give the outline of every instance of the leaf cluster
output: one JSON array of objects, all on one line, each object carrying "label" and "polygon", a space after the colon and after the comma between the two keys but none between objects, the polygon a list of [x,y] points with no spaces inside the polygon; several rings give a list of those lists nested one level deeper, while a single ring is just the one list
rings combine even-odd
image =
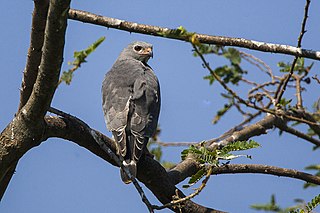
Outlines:
[{"label": "leaf cluster", "polygon": [[320,206],[320,194],[316,195],[311,201],[306,204],[304,201],[300,199],[296,199],[295,202],[298,203],[297,205],[286,208],[281,208],[276,202],[275,195],[271,195],[271,201],[265,204],[254,204],[250,206],[253,209],[260,211],[270,212],[285,213],[289,213],[287,212],[294,213],[311,213],[319,204]]},{"label": "leaf cluster", "polygon": [[191,40],[192,36],[195,35],[195,32],[189,32],[182,26],[177,27],[179,28],[173,29],[172,29],[164,31],[158,33],[158,35],[165,37],[172,38],[183,38],[187,40]]},{"label": "leaf cluster", "polygon": [[250,206],[252,209],[265,211],[276,212],[282,212],[282,210],[280,206],[276,203],[275,195],[271,195],[271,199],[269,203],[263,204],[253,204]]},{"label": "leaf cluster", "polygon": [[[299,74],[300,75],[304,74],[309,72],[312,67],[314,63],[312,63],[308,66],[305,66],[305,59],[303,58],[298,58],[294,68],[293,70],[294,72]],[[279,71],[282,72],[290,72],[292,64],[290,63],[286,63],[282,61],[277,64],[280,69]]]},{"label": "leaf cluster", "polygon": [[283,97],[282,99],[281,97],[281,99],[277,105],[277,106],[281,107],[280,106],[284,109],[291,109],[292,108],[290,104],[292,101],[292,99],[287,99]]},{"label": "leaf cluster", "polygon": [[[209,54],[211,53],[220,56],[222,56],[227,59],[230,63],[229,65],[225,65],[218,67],[213,70],[226,84],[230,83],[234,85],[238,85],[239,82],[244,74],[247,74],[247,71],[243,70],[240,65],[241,63],[241,57],[240,53],[237,49],[233,48],[228,48],[216,46],[201,44],[199,48],[201,54]],[[211,85],[214,81],[215,79],[213,75],[208,75],[204,77],[205,80],[209,80],[209,84]],[[193,56],[197,56],[196,52]]]},{"label": "leaf cluster", "polygon": [[220,161],[223,160],[227,161],[228,164],[230,160],[240,157],[244,157],[251,158],[251,156],[247,155],[237,155],[230,153],[234,151],[239,151],[246,150],[259,147],[260,145],[256,142],[252,140],[248,141],[238,141],[227,145],[221,148],[218,148],[211,151],[206,147],[204,143],[202,143],[198,146],[193,145],[186,149],[181,152],[181,157],[183,161],[190,155],[195,159],[201,164],[203,165],[203,168],[201,169],[189,179],[188,185],[185,185],[182,187],[187,188],[196,183],[207,173],[208,167],[217,167],[220,165]]},{"label": "leaf cluster", "polygon": [[[306,167],[305,166],[305,170],[313,170],[317,172],[313,175],[320,176],[320,164],[316,164],[314,165],[310,165]],[[315,187],[320,186],[312,183],[305,183],[303,186],[304,189],[311,187]]]},{"label": "leaf cluster", "polygon": [[224,104],[223,108],[219,109],[216,114],[212,122],[214,124],[216,124],[222,117],[226,112],[228,112],[233,105],[233,102],[229,103]]}]

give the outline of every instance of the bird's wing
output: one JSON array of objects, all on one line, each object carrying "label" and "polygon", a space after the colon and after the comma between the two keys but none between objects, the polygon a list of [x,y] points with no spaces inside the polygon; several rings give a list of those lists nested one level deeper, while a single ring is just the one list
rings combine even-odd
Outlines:
[{"label": "bird's wing", "polygon": [[134,145],[133,156],[135,160],[139,159],[142,153],[144,147],[148,141],[149,137],[150,137],[155,133],[157,126],[160,108],[160,90],[158,80],[150,67],[141,64],[143,71],[144,69],[143,75],[139,76],[136,80],[134,84],[133,91],[133,95],[132,102],[134,109],[131,116],[130,127],[131,132],[135,136]]},{"label": "bird's wing", "polygon": [[132,93],[130,87],[130,82],[126,78],[121,72],[124,68],[123,66],[114,66],[107,74],[104,79],[102,87],[103,105],[104,116],[107,124],[107,128],[112,132],[117,143],[118,148],[118,152],[124,157],[127,151],[126,144],[127,137],[126,136],[126,128],[128,123],[128,119],[131,97],[132,99]]}]

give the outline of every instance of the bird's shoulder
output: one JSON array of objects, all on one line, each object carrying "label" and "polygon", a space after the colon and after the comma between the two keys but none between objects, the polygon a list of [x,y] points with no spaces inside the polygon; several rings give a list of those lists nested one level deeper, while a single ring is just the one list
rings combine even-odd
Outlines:
[{"label": "bird's shoulder", "polygon": [[111,72],[120,72],[128,74],[129,73],[138,73],[143,71],[146,69],[151,69],[150,67],[145,65],[140,61],[137,61],[139,60],[128,58],[130,59],[121,59],[116,61],[112,67],[110,71]]}]

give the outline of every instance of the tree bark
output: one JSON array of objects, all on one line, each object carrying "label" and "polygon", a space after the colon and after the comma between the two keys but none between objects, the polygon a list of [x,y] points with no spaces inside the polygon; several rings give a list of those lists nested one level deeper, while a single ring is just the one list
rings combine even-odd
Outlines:
[{"label": "tree bark", "polygon": [[[38,73],[33,65],[33,70],[29,70],[24,74],[29,74],[33,77],[27,76],[25,80],[31,82],[25,82],[26,85],[29,85],[27,91],[22,88],[21,99],[23,101],[20,105],[21,109],[15,117],[1,133],[0,138],[0,199],[2,198],[14,171],[16,165],[19,159],[29,150],[33,147],[39,145],[45,131],[45,126],[44,117],[51,103],[57,84],[60,72],[60,69],[63,58],[63,53],[65,38],[65,34],[67,22],[67,15],[70,3],[70,0],[51,0],[50,3],[44,32],[45,36],[42,49],[41,61]],[[35,10],[33,18],[33,23],[40,21],[42,25],[36,30],[42,29],[44,24],[42,19],[45,16],[47,8],[45,2],[35,1]],[[40,56],[33,56],[35,65],[39,62]],[[34,78],[35,73],[37,73],[36,83],[32,86]],[[32,91],[28,98],[30,91],[32,87]],[[28,61],[29,66],[32,61]],[[30,48],[32,48],[33,42]]]},{"label": "tree bark", "polygon": [[[131,22],[114,18],[111,18],[99,15],[84,11],[74,9],[70,9],[69,14],[69,18],[75,20],[93,24],[121,30],[125,31],[156,36],[185,41],[190,42],[190,35],[182,35],[175,33],[175,29],[171,29],[164,27],[155,26]],[[202,34],[195,33],[194,35],[198,40],[200,42],[204,44],[210,44],[224,46],[233,46],[266,52],[278,53],[300,57],[311,58],[311,59],[320,60],[320,52],[316,51],[298,48],[288,45],[275,44],[271,43],[257,41],[241,38],[235,38],[223,36],[217,36]]]}]

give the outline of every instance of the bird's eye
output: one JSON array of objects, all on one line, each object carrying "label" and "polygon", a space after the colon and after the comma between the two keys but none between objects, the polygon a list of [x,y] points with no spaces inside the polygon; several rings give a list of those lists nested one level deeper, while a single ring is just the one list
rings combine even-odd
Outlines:
[{"label": "bird's eye", "polygon": [[138,52],[142,50],[142,47],[138,45],[134,47],[134,50]]}]

